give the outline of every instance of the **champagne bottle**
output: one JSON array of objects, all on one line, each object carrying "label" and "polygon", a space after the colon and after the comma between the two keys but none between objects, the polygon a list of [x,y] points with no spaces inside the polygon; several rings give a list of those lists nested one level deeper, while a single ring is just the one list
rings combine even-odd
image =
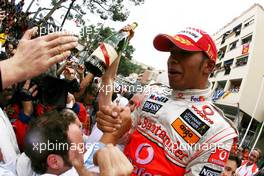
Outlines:
[{"label": "champagne bottle", "polygon": [[[114,61],[118,56],[118,54],[124,50],[128,43],[129,38],[131,34],[131,32],[127,31],[120,31],[116,33],[105,39],[99,46],[84,62],[86,69],[96,76],[100,77],[104,74],[106,70]],[[133,22],[130,26],[133,31],[137,26],[137,23]]]}]

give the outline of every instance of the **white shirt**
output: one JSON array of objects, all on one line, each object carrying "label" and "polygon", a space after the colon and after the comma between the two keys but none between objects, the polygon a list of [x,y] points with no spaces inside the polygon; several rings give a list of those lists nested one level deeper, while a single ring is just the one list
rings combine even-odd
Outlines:
[{"label": "white shirt", "polygon": [[252,176],[258,172],[258,168],[256,167],[255,171],[253,168],[254,164],[253,164],[249,166],[248,166],[245,164],[241,166],[236,170],[236,173],[240,176]]},{"label": "white shirt", "polygon": [[[17,143],[15,134],[12,126],[7,116],[2,110],[0,107],[0,137],[1,135],[0,145],[1,151],[3,155],[4,162],[5,164],[1,166],[3,170],[7,170],[5,172],[9,171],[11,173],[15,174],[19,176],[24,176],[35,175],[32,170],[31,167],[31,163],[29,159],[24,153],[20,155],[20,151],[19,151]],[[2,176],[2,172],[1,174],[0,175]]]},{"label": "white shirt", "polygon": [[0,175],[3,176],[16,176],[10,171],[5,169],[0,166]]},{"label": "white shirt", "polygon": [[3,156],[4,162],[7,163],[11,162],[19,156],[20,152],[18,148],[16,137],[12,126],[7,116],[2,110],[0,107],[0,134],[1,138],[0,142],[0,146]]},{"label": "white shirt", "polygon": [[101,138],[103,134],[103,132],[99,129],[98,128],[96,123],[92,130],[91,135],[88,136],[85,141],[86,145],[87,143],[91,144],[99,141]]},{"label": "white shirt", "polygon": [[[31,163],[28,157],[23,153],[20,156],[20,151],[19,151],[17,143],[15,134],[12,126],[7,116],[2,110],[0,107],[0,134],[1,138],[0,143],[1,152],[2,152],[5,165],[0,165],[0,176],[6,176],[3,174],[11,174],[10,176],[16,175],[21,176],[37,175],[32,171],[31,167]],[[78,175],[77,171],[73,168],[60,175],[61,176],[78,176]],[[92,154],[92,152],[94,145],[92,145],[87,151],[85,156],[88,157]],[[90,170],[98,173],[99,169],[95,166],[91,166],[86,168]],[[55,174],[53,174],[43,174],[43,176],[51,176]],[[87,157],[83,159],[86,161]]]},{"label": "white shirt", "polygon": [[[61,176],[79,176],[79,175],[75,169],[75,168],[72,167],[72,168],[62,174],[59,175]],[[59,176],[54,174],[44,173],[46,174],[42,174],[41,176]]]}]

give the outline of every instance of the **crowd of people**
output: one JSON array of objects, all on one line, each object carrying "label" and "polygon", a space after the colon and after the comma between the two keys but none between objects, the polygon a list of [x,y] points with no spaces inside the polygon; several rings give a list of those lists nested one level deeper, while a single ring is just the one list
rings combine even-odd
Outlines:
[{"label": "crowd of people", "polygon": [[[211,100],[211,84],[207,79],[214,69],[217,58],[217,50],[211,37],[205,32],[199,29],[189,28],[183,30],[172,36],[167,34],[160,34],[155,37],[153,43],[157,50],[170,53],[168,60],[169,87],[161,84],[150,85],[142,92],[130,92],[124,88],[119,88],[117,93],[113,86],[120,58],[116,59],[101,78],[96,78],[79,61],[78,38],[67,32],[57,32],[37,37],[37,27],[24,31],[20,29],[23,35],[14,40],[6,30],[2,30],[4,37],[1,41],[0,70],[0,171],[0,176],[68,175],[72,176],[109,175],[132,175],[143,176],[160,175],[164,176],[173,175],[220,175],[227,176],[231,175],[242,176],[264,175],[264,169],[261,161],[262,153],[259,149],[248,150],[237,147],[238,133],[232,122],[225,117],[221,110],[214,105]],[[4,8],[0,11],[0,22],[7,18]],[[24,0],[15,6],[16,12],[21,12]]]}]

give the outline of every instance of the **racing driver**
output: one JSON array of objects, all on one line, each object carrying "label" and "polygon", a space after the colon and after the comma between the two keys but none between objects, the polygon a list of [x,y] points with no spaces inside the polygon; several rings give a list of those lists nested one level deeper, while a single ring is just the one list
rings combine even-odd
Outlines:
[{"label": "racing driver", "polygon": [[212,89],[211,83],[208,80],[209,74],[213,71],[217,57],[217,52],[216,47],[211,37],[205,32],[201,30],[193,28],[187,28],[174,35],[160,34],[155,37],[153,44],[157,50],[170,53],[167,63],[170,89],[163,86],[153,86],[142,94],[143,99],[139,108],[131,115],[129,111],[124,111],[118,112],[122,121],[114,121],[121,123],[121,128],[117,129],[117,125],[112,120],[114,110],[109,107],[102,107],[97,114],[98,127],[105,132],[112,132],[107,139],[103,141],[110,142],[116,144],[119,138],[124,132],[125,123],[132,123],[126,117],[132,118],[134,130],[130,132],[130,137],[125,146],[124,152],[134,166],[134,171],[132,175],[145,176],[151,176],[158,175],[167,176],[175,175],[179,176],[186,175],[191,175],[210,176],[220,175],[225,164],[228,159],[231,148],[237,137],[237,133],[231,122],[225,118],[221,110],[214,106],[211,101]]}]

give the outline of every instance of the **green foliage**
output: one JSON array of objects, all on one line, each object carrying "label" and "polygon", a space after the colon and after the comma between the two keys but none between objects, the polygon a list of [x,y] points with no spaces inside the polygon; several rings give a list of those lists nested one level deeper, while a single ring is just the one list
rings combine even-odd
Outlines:
[{"label": "green foliage", "polygon": [[118,74],[120,74],[124,76],[128,76],[132,73],[140,73],[142,69],[141,66],[137,65],[133,63],[131,63],[131,61],[122,57],[121,58],[120,63],[118,69]]},{"label": "green foliage", "polygon": [[[124,21],[128,18],[129,14],[129,10],[125,7],[130,3],[127,2],[132,2],[132,4],[136,6],[144,3],[144,0],[84,0],[81,2],[74,2],[74,4],[69,15],[66,17],[70,19],[71,16],[73,16],[78,20],[81,25],[85,24],[85,22],[82,18],[84,14],[85,15],[87,11],[98,16],[102,19],[104,20],[109,19],[115,21]],[[59,8],[67,8],[67,4],[63,2],[71,2],[68,0],[51,0],[51,4],[52,6],[56,6],[58,4],[62,3],[64,4],[58,7]]]},{"label": "green foliage", "polygon": [[128,2],[132,2],[135,6],[140,5],[144,3],[144,0],[83,0],[83,5],[87,7],[91,13],[93,13],[98,15],[102,18],[101,19],[107,20],[105,19],[110,19],[114,21],[125,21],[127,18],[129,14],[129,11],[126,9],[125,4],[128,4]]},{"label": "green foliage", "polygon": [[54,6],[60,1],[58,0],[51,0],[51,4]]},{"label": "green foliage", "polygon": [[[48,21],[52,14],[57,10],[63,8],[67,11],[70,6],[70,10],[67,15],[66,19],[69,20],[74,20],[79,27],[85,25],[86,19],[85,21],[83,17],[87,14],[87,12],[91,13],[87,15],[93,14],[100,17],[101,19],[105,20],[109,19],[113,21],[124,21],[128,18],[129,14],[129,11],[126,6],[132,7],[130,6],[132,5],[136,5],[134,6],[140,5],[144,3],[144,0],[85,0],[81,1],[73,0],[50,0],[52,6],[54,6],[50,9],[44,7],[40,7],[40,11],[43,11],[50,10],[46,16],[44,17],[40,17],[40,13],[39,11],[34,15],[38,16],[45,21]],[[65,18],[66,13],[61,16],[62,19]],[[35,0],[31,0],[32,4]]]}]

